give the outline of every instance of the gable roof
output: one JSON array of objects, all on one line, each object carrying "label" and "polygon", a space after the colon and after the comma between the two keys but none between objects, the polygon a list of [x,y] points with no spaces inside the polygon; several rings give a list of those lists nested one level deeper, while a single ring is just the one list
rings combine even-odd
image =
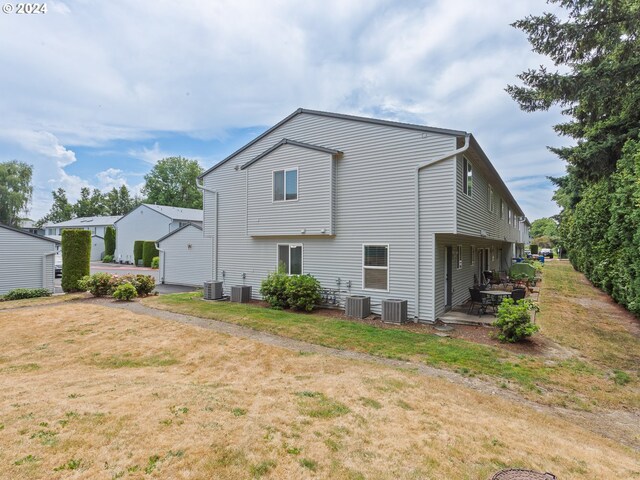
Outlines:
[{"label": "gable roof", "polygon": [[27,232],[21,229],[19,229],[0,223],[0,228],[1,228],[31,237],[41,240],[47,241],[53,243],[57,245],[61,243],[57,240],[51,238],[38,235]]},{"label": "gable roof", "polygon": [[55,223],[49,223],[44,225],[43,228],[74,227],[108,226],[113,224],[122,217],[120,216],[94,216],[90,217],[79,217],[66,221]]},{"label": "gable roof", "polygon": [[338,150],[297,141],[283,138],[280,142],[268,149],[251,160],[240,167],[241,171],[242,170],[248,167],[271,153],[277,149],[284,145],[290,145],[298,147],[322,152],[334,155],[340,155],[343,153]]},{"label": "gable roof", "polygon": [[233,158],[271,133],[281,126],[300,114],[307,114],[347,120],[394,127],[457,136],[465,136],[467,132],[455,130],[444,129],[414,124],[392,121],[376,119],[372,118],[321,111],[299,108],[288,116],[236,151],[224,159],[201,174],[198,178],[202,179],[211,172],[229,161]]},{"label": "gable roof", "polygon": [[202,231],[202,227],[196,224],[190,223],[187,224],[171,232],[157,240],[156,239],[156,243],[159,243],[179,232],[189,227],[193,227],[201,231]]},{"label": "gable roof", "polygon": [[146,207],[172,220],[196,222],[203,222],[203,211],[198,209],[193,209],[160,205],[143,203],[126,214],[117,220],[118,222],[135,211],[142,207]]}]

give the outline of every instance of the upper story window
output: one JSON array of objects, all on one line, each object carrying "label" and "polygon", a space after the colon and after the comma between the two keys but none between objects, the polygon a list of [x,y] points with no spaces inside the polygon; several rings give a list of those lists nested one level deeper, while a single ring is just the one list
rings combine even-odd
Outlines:
[{"label": "upper story window", "polygon": [[298,199],[298,169],[278,170],[273,172],[273,201],[290,201]]},{"label": "upper story window", "polygon": [[504,203],[502,199],[500,199],[499,208],[499,213],[500,219],[503,219],[504,217]]},{"label": "upper story window", "polygon": [[463,157],[463,173],[462,171],[463,179],[463,192],[468,196],[472,196],[473,177],[473,173],[472,166],[471,162],[465,157]]},{"label": "upper story window", "polygon": [[488,208],[489,212],[494,212],[494,193],[493,189],[489,184],[488,189]]},{"label": "upper story window", "polygon": [[507,223],[511,226],[513,222],[512,220],[513,214],[511,209],[509,206],[508,211]]},{"label": "upper story window", "polygon": [[389,245],[363,245],[363,289],[388,291],[388,273],[389,268],[388,257]]}]

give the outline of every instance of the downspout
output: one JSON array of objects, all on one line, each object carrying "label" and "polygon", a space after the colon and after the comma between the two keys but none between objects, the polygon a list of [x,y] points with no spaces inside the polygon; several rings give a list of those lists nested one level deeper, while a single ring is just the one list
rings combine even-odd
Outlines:
[{"label": "downspout", "polygon": [[[464,145],[460,148],[443,155],[419,164],[416,166],[415,175],[415,217],[414,221],[415,225],[415,259],[416,264],[415,275],[415,316],[417,322],[419,320],[420,312],[419,302],[420,288],[420,202],[419,179],[420,170],[424,168],[462,153],[468,149],[470,144],[470,134],[466,134],[465,137]],[[454,189],[454,195],[458,195]]]},{"label": "downspout", "polygon": [[[46,269],[47,265],[47,257],[48,257],[52,255],[56,255],[57,251],[52,251],[54,252],[50,252],[43,254],[42,261],[42,268],[43,276],[42,281],[43,279],[42,287],[46,289],[47,281],[47,273]],[[53,283],[52,281],[52,293],[55,293],[55,279]],[[54,273],[54,279],[55,277],[55,258],[53,267]]]},{"label": "downspout", "polygon": [[[214,194],[215,198],[215,218],[214,241],[214,280],[217,281],[218,279],[218,212],[218,201],[219,195],[217,191],[204,186],[204,184],[198,183],[198,179],[196,179],[196,184],[197,188],[203,191],[203,196],[205,191]],[[204,217],[203,220],[204,223]]]},{"label": "downspout", "polygon": [[155,246],[158,251],[162,253],[162,275],[160,278],[160,283],[163,284],[165,283],[165,269],[166,251],[163,249],[159,248],[159,243],[157,242],[156,241]]}]

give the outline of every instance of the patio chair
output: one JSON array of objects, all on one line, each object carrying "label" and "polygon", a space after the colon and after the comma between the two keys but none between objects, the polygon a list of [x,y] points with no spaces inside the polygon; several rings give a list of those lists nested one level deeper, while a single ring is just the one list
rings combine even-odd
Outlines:
[{"label": "patio chair", "polygon": [[471,297],[471,302],[467,314],[472,313],[474,306],[479,305],[479,316],[486,313],[486,310],[490,305],[493,309],[493,305],[489,299],[483,296],[480,290],[475,288],[469,288],[469,292]]},{"label": "patio chair", "polygon": [[511,294],[511,298],[516,302],[525,298],[526,293],[525,289],[521,288],[514,288]]}]

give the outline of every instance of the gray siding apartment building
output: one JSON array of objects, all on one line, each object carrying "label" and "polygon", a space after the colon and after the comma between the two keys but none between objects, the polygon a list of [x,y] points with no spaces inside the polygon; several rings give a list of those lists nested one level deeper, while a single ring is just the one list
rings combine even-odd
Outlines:
[{"label": "gray siding apartment building", "polygon": [[482,279],[482,270],[509,268],[513,256],[522,250],[523,229],[527,223],[524,214],[473,136],[464,132],[303,109],[299,109],[267,131],[201,175],[204,199],[204,235],[214,240],[210,278],[223,281],[227,293],[231,285],[251,284],[254,298],[259,298],[260,281],[283,264],[289,274],[303,273],[314,275],[331,296],[370,295],[373,311],[379,313],[382,299],[407,299],[410,319],[432,322],[452,306],[466,301],[475,278]]},{"label": "gray siding apartment building", "polygon": [[44,288],[54,293],[54,270],[55,256],[58,250],[59,242],[49,238],[29,233],[4,225],[0,223],[0,269],[2,273],[0,277],[0,295],[5,294],[9,291],[18,288]]},{"label": "gray siding apartment building", "polygon": [[116,230],[116,247],[114,260],[133,264],[133,247],[136,240],[156,241],[162,237],[190,223],[197,225],[202,225],[203,210],[148,204],[141,204],[115,222]]}]

